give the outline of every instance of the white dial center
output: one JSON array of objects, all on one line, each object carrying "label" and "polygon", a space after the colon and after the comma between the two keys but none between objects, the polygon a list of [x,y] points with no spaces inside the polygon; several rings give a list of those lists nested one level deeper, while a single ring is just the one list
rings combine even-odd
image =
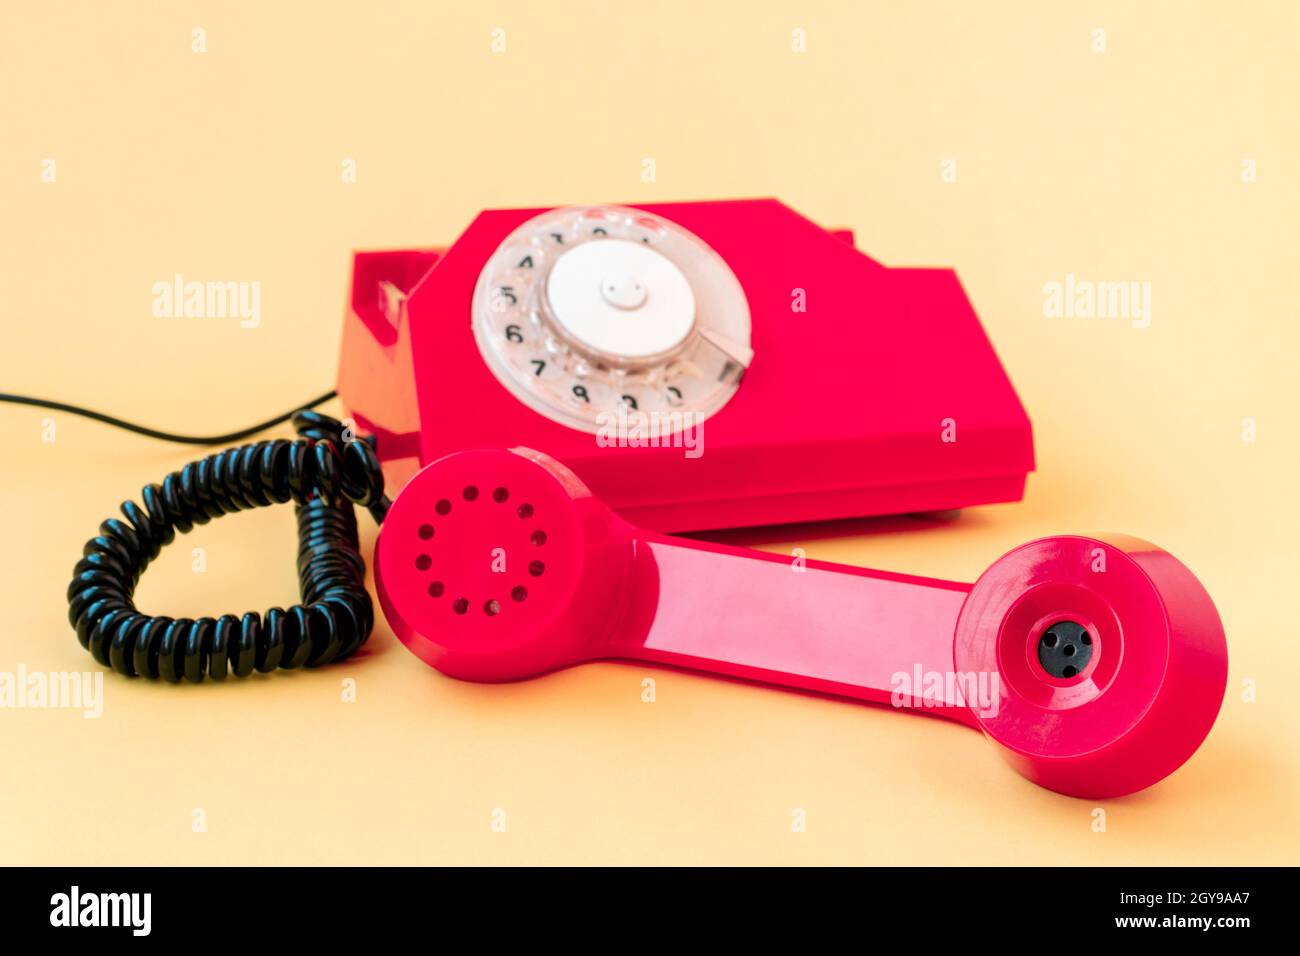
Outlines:
[{"label": "white dial center", "polygon": [[696,301],[689,282],[676,264],[645,244],[618,239],[589,241],[562,254],[555,262],[546,281],[546,294],[554,317],[565,331],[585,346],[618,358],[643,358],[667,352],[685,340],[695,324]]},{"label": "white dial center", "polygon": [[645,303],[647,296],[646,287],[637,277],[626,275],[621,275],[604,280],[601,284],[601,293],[606,302],[618,308],[626,310],[639,308]]}]

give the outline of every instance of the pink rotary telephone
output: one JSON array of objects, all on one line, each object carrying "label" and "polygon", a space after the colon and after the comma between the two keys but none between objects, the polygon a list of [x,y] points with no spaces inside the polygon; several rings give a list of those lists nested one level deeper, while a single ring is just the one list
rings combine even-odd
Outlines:
[{"label": "pink rotary telephone", "polygon": [[[338,389],[367,438],[313,411],[294,415],[300,438],[244,444],[193,463],[146,489],[88,542],[68,590],[70,623],[95,659],[125,675],[196,681],[343,661],[367,639],[373,623],[353,504],[382,522],[374,564],[379,599],[393,631],[418,657],[454,678],[511,681],[594,658],[640,660],[935,713],[982,729],[1020,774],[1071,796],[1111,797],[1148,787],[1182,765],[1209,732],[1226,689],[1227,649],[1215,606],[1194,576],[1172,556],[1136,538],[1053,537],[1029,543],[999,559],[972,586],[780,556],[665,536],[664,532],[948,508],[1019,499],[1033,460],[1029,422],[954,274],[945,270],[887,268],[853,248],[847,233],[827,231],[773,200],[484,212],[450,248],[357,255]],[[176,534],[232,511],[292,501],[298,506],[300,605],[193,620],[142,615],[132,601],[139,574]],[[661,423],[651,443],[625,440],[632,419]],[[156,437],[188,440],[90,413]],[[0,396],[85,414],[64,404]]]}]

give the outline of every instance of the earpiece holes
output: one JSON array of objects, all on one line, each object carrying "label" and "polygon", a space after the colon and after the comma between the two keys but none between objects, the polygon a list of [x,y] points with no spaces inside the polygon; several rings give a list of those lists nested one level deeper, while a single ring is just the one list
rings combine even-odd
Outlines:
[{"label": "earpiece holes", "polygon": [[516,512],[519,518],[526,519],[531,518],[534,513],[534,509],[532,505],[528,503],[524,503],[519,506]]},{"label": "earpiece holes", "polygon": [[534,546],[541,546],[545,544],[547,540],[547,536],[545,532],[541,530],[535,530],[531,536],[531,541]]},{"label": "earpiece holes", "polygon": [[496,503],[505,503],[509,497],[509,491],[504,487],[499,487],[494,490],[492,495],[493,499]]},{"label": "earpiece holes", "polygon": [[1092,637],[1081,623],[1070,620],[1058,620],[1043,632],[1037,642],[1037,656],[1039,664],[1047,675],[1059,679],[1070,679],[1084,672],[1093,657]]},{"label": "earpiece holes", "polygon": [[434,528],[428,524],[422,524],[418,530],[418,535],[421,540],[430,540],[434,535]]},{"label": "earpiece holes", "polygon": [[540,577],[545,571],[545,564],[539,560],[534,560],[529,563],[528,570],[530,575],[534,577]]},{"label": "earpiece holes", "polygon": [[426,554],[421,554],[416,558],[415,563],[416,568],[421,571],[426,571],[431,567],[432,561],[431,557]]},{"label": "earpiece holes", "polygon": [[468,599],[462,597],[457,599],[452,603],[452,608],[455,613],[459,615],[463,615],[468,611],[469,605]]},{"label": "earpiece holes", "polygon": [[524,586],[520,585],[514,587],[511,592],[511,597],[516,603],[525,601],[529,593]]},{"label": "earpiece holes", "polygon": [[479,494],[478,487],[471,485],[465,487],[463,490],[462,495],[465,501],[472,502],[476,500]]},{"label": "earpiece holes", "polygon": [[430,583],[427,590],[430,597],[438,598],[442,596],[445,590],[443,582],[439,581],[435,581]]},{"label": "earpiece holes", "polygon": [[497,600],[491,599],[484,603],[484,613],[489,617],[498,615],[501,610],[501,605]]},{"label": "earpiece holes", "polygon": [[443,516],[447,515],[451,509],[451,502],[446,499],[441,499],[436,503],[435,508],[436,513]]}]

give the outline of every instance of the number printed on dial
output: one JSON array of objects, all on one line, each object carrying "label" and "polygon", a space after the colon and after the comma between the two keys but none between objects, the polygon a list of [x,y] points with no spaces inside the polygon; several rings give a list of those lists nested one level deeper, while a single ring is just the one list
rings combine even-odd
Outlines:
[{"label": "number printed on dial", "polygon": [[482,355],[500,382],[525,404],[556,422],[595,434],[623,415],[639,413],[663,423],[699,421],[720,409],[734,395],[751,357],[749,308],[741,285],[725,262],[700,239],[674,223],[633,208],[607,206],[560,208],[543,214],[519,226],[499,247],[482,270],[474,296],[473,330]]}]

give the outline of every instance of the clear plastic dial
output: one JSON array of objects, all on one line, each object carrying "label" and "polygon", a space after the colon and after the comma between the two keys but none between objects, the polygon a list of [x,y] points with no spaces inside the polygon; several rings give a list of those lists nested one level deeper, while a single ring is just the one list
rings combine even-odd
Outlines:
[{"label": "clear plastic dial", "polygon": [[699,238],[669,220],[627,207],[564,207],[536,216],[511,233],[487,262],[479,278],[473,300],[473,330],[483,358],[501,383],[528,406],[560,424],[596,434],[622,413],[654,414],[661,423],[701,421],[721,408],[733,396],[751,359],[749,306],[740,283],[725,262]]}]

